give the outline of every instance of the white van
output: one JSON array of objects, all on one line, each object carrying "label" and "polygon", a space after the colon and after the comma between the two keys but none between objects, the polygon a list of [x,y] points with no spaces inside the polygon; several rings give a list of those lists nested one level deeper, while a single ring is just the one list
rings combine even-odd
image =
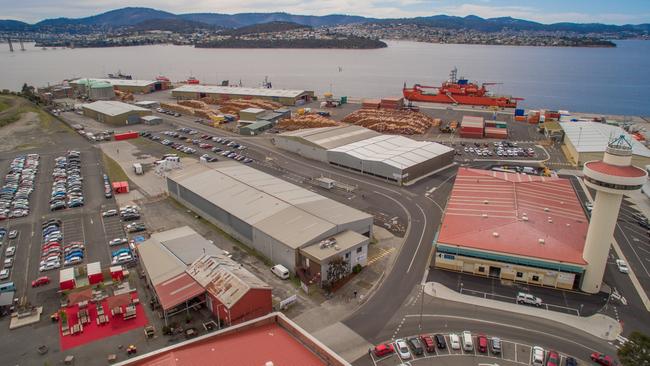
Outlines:
[{"label": "white van", "polygon": [[463,347],[464,351],[469,352],[473,351],[474,347],[473,346],[473,341],[472,337],[471,332],[467,331],[463,331],[462,336]]},{"label": "white van", "polygon": [[278,264],[271,268],[271,272],[273,273],[281,279],[285,280],[288,279],[290,274],[288,269],[282,265]]}]

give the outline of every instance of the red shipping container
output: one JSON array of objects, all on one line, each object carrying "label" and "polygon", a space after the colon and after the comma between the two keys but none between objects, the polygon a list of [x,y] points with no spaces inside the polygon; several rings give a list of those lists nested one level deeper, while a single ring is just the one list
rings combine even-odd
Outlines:
[{"label": "red shipping container", "polygon": [[139,133],[134,131],[130,131],[128,132],[116,134],[114,136],[115,140],[122,140],[138,138],[139,134]]},{"label": "red shipping container", "polygon": [[460,136],[466,138],[483,138],[483,134],[481,133],[465,133],[461,131]]}]

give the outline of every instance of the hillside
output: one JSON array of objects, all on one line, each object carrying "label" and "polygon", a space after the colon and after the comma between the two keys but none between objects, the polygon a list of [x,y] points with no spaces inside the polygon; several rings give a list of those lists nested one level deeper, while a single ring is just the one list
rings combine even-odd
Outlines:
[{"label": "hillside", "polygon": [[130,30],[137,31],[152,31],[156,30],[161,31],[167,31],[179,33],[190,33],[207,29],[214,30],[221,29],[218,26],[186,20],[180,19],[150,19],[129,27]]},{"label": "hillside", "polygon": [[295,30],[300,29],[311,29],[311,27],[295,23],[289,22],[275,21],[273,22],[265,23],[246,26],[231,30],[224,31],[220,33],[224,35],[239,36],[252,34],[267,33],[271,33]]}]

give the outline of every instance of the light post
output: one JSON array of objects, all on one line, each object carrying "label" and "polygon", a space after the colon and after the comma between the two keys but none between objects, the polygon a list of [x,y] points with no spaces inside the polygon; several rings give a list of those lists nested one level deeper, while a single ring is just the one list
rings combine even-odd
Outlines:
[{"label": "light post", "polygon": [[420,297],[421,295],[421,301],[420,314],[418,327],[420,331],[422,330],[422,326],[423,308],[424,290],[424,284],[421,284],[421,292]]}]

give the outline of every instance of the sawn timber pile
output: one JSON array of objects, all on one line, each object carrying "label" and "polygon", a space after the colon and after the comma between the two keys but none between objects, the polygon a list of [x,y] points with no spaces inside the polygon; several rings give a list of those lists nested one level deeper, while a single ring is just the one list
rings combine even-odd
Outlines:
[{"label": "sawn timber pile", "polygon": [[383,133],[391,133],[409,135],[418,134],[422,134],[435,125],[434,119],[422,113],[407,110],[371,109],[363,108],[354,112],[343,118],[343,122],[345,122],[361,126]]},{"label": "sawn timber pile", "polygon": [[329,118],[324,117],[317,114],[307,114],[300,116],[295,116],[290,119],[284,119],[279,122],[275,127],[279,129],[288,131],[292,131],[307,128],[330,127],[340,126],[340,123],[336,121]]}]

